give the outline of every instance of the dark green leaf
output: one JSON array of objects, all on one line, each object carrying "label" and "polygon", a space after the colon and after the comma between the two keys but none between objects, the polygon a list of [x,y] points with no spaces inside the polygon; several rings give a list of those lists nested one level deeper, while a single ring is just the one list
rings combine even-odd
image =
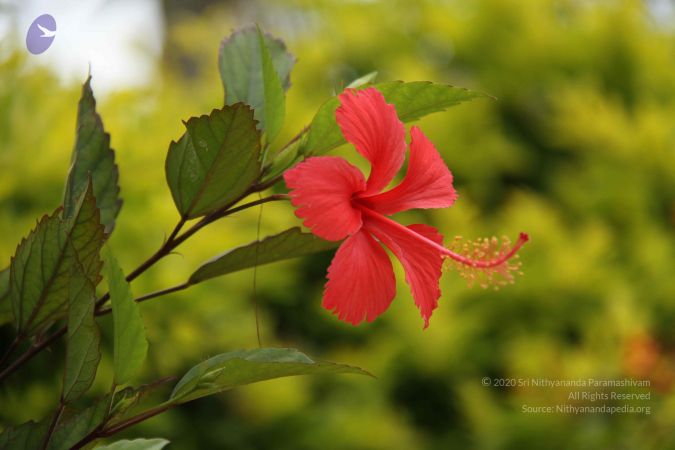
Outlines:
[{"label": "dark green leaf", "polygon": [[123,440],[104,446],[96,447],[96,450],[160,450],[170,443],[169,441],[159,438],[153,439],[145,439]]},{"label": "dark green leaf", "polygon": [[80,275],[89,279],[95,286],[100,280],[101,261],[98,254],[105,236],[90,186],[81,196],[78,202],[76,212],[72,217],[65,220],[60,219],[60,209],[50,216],[44,216],[38,223],[35,229],[19,244],[10,266],[10,297],[13,308],[15,322],[19,332],[25,335],[31,335],[44,329],[66,313],[71,289],[71,273],[74,266],[82,267]]},{"label": "dark green leaf", "polygon": [[189,279],[189,284],[195,284],[212,278],[256,266],[261,265],[332,249],[337,247],[339,243],[322,240],[309,233],[303,233],[300,228],[295,227],[273,236],[231,250],[210,260],[197,269]]},{"label": "dark green leaf", "polygon": [[49,423],[43,422],[38,423],[31,421],[16,427],[10,428],[6,428],[0,435],[0,450],[33,450],[41,448],[43,442],[48,431]]},{"label": "dark green leaf", "polygon": [[69,408],[65,409],[49,442],[48,450],[68,450],[93,431],[106,420],[110,400],[110,396],[104,396],[96,401],[93,405],[83,410],[77,410]]},{"label": "dark green leaf", "polygon": [[90,177],[93,181],[94,193],[101,216],[101,222],[105,225],[107,234],[111,232],[122,204],[119,194],[118,180],[119,176],[114,152],[110,147],[110,135],[105,132],[101,118],[96,111],[96,104],[90,84],[90,76],[83,86],[78,108],[76,139],[72,157],[72,163],[66,185],[64,200],[64,217],[69,218],[77,212],[77,201],[86,188]]},{"label": "dark green leaf", "polygon": [[[258,34],[258,29],[254,26],[247,26],[233,33],[221,43],[219,55],[219,68],[225,92],[225,104],[230,105],[240,102],[250,105],[255,111],[255,118],[259,121],[261,129],[268,129],[266,107],[266,102],[263,61]],[[287,52],[283,41],[276,39],[265,33],[264,38],[273,66],[284,90],[290,88],[290,73],[295,61],[293,55]]]},{"label": "dark green leaf", "polygon": [[267,142],[272,142],[282,128],[285,117],[285,94],[278,74],[275,68],[271,53],[267,46],[265,39],[260,29],[257,29],[262,67],[264,98],[264,124],[262,124],[266,130]]},{"label": "dark green leaf", "polygon": [[[48,444],[47,450],[68,450],[105,421],[110,398],[106,396],[96,401],[93,405],[83,410],[77,410],[66,407],[61,415],[57,425],[54,429]],[[6,429],[0,436],[0,450],[33,450],[42,448],[54,414],[39,422],[28,422],[17,427]]]},{"label": "dark green leaf", "polygon": [[283,377],[302,375],[325,374],[350,373],[373,376],[366,371],[359,368],[346,365],[327,362],[316,362],[297,350],[281,348],[262,348],[258,349],[234,351],[218,355],[207,360],[190,369],[176,386],[169,401],[171,403],[182,403],[202,397],[222,392],[243,385]]},{"label": "dark green leaf", "polygon": [[134,300],[129,283],[125,280],[125,275],[113,254],[108,250],[105,254],[107,279],[112,307],[114,330],[114,357],[113,361],[114,375],[114,381],[116,385],[122,385],[128,383],[145,361],[148,347],[145,331],[138,305]]},{"label": "dark green leaf", "polygon": [[94,308],[96,301],[96,293],[94,284],[85,277],[78,273],[72,273],[69,290],[68,323],[66,358],[64,374],[63,392],[62,396],[65,402],[70,402],[78,398],[87,391],[93,382],[101,355],[100,350],[100,333],[94,317]]},{"label": "dark green leaf", "polygon": [[94,311],[96,300],[96,286],[100,280],[101,261],[99,254],[104,240],[95,199],[92,194],[92,185],[89,183],[70,226],[71,232],[67,243],[65,261],[70,261],[68,287],[68,325],[66,359],[62,397],[65,402],[70,402],[80,397],[93,383],[100,358],[100,333],[94,317]]},{"label": "dark green leaf", "polygon": [[260,173],[260,135],[256,128],[252,110],[246,105],[240,103],[217,110],[213,110],[209,116],[205,115],[187,120],[185,134],[176,142],[171,142],[166,162],[167,179],[175,203],[182,217],[190,219],[202,216],[232,202],[244,194],[252,183],[256,181]]},{"label": "dark green leaf", "polygon": [[[387,102],[394,105],[401,121],[408,122],[416,120],[431,113],[441,111],[465,101],[484,96],[483,94],[452,86],[423,81],[411,82],[392,81],[373,85],[383,94]],[[308,138],[302,152],[307,155],[320,155],[344,143],[344,138],[335,120],[335,112],[339,104],[337,97],[333,97],[323,104],[313,119]]]}]

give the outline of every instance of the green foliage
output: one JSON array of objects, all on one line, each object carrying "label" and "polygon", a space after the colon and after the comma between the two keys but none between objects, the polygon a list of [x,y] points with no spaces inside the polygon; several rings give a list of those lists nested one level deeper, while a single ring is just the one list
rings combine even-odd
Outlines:
[{"label": "green foliage", "polygon": [[273,59],[267,45],[263,34],[258,27],[258,39],[261,55],[263,85],[264,97],[264,118],[262,123],[266,131],[267,143],[272,142],[282,128],[285,117],[285,95],[281,80],[275,68]]},{"label": "green foliage", "polygon": [[283,377],[303,375],[350,373],[373,376],[362,369],[346,365],[326,362],[316,362],[297,350],[293,349],[271,348],[261,348],[253,350],[243,350],[224,353],[213,357],[191,368],[176,385],[169,401],[173,403],[184,403],[202,397],[222,392],[243,385]]},{"label": "green foliage", "polygon": [[64,217],[68,218],[77,213],[77,202],[91,178],[94,185],[94,193],[101,216],[101,221],[105,225],[107,234],[113,231],[116,218],[122,205],[122,201],[119,197],[118,168],[115,162],[115,153],[110,147],[110,135],[105,132],[100,115],[96,111],[96,103],[91,86],[91,75],[82,86],[82,95],[78,105],[76,140],[72,156],[72,162],[66,185],[64,197]]},{"label": "green foliage", "polygon": [[189,284],[195,284],[216,277],[259,265],[267,264],[283,260],[307,255],[336,248],[339,243],[325,241],[316,237],[310,233],[303,233],[299,228],[295,227],[280,233],[228,251],[216,257],[199,267],[189,278]]},{"label": "green foliage", "polygon": [[[81,288],[81,284],[71,282],[71,277],[86,278],[95,286],[100,280],[100,261],[98,257],[98,250],[102,246],[104,234],[91,190],[89,187],[80,197],[74,215],[69,219],[61,219],[61,208],[50,216],[44,216],[27,238],[22,241],[17,249],[10,266],[10,298],[12,302],[16,327],[21,335],[31,335],[47,327],[66,313],[70,290]],[[77,267],[84,268],[76,273],[72,272]]]},{"label": "green foliage", "polygon": [[219,66],[221,78],[225,92],[226,105],[233,105],[239,102],[247,103],[255,112],[255,117],[262,130],[267,130],[269,142],[273,139],[283,122],[283,93],[279,91],[278,83],[286,91],[290,86],[290,73],[296,59],[287,51],[284,42],[267,34],[262,36],[266,45],[261,47],[260,32],[256,26],[248,26],[235,31],[221,43],[219,55]]},{"label": "green foliage", "polygon": [[[452,86],[423,81],[411,82],[394,81],[372,85],[380,91],[388,102],[394,105],[401,121],[408,122],[416,120],[434,112],[443,111],[449,107],[485,95]],[[323,104],[312,121],[308,138],[304,145],[304,153],[311,155],[321,155],[346,142],[335,120],[335,112],[339,105],[339,100],[335,96]]]},{"label": "green foliage", "polygon": [[[93,405],[79,411],[71,408],[65,408],[54,428],[45,450],[66,450],[70,449],[96,428],[105,419],[110,398],[106,396],[95,401]],[[39,422],[28,422],[17,427],[5,429],[0,435],[0,450],[33,450],[43,448],[44,443],[51,424],[51,417]]]},{"label": "green foliage", "polygon": [[5,450],[34,450],[40,448],[44,440],[49,424],[42,422],[38,423],[31,421],[14,428],[6,428],[0,436],[0,449]]},{"label": "green foliage", "polygon": [[186,132],[178,141],[171,143],[166,160],[166,176],[175,203],[182,217],[188,219],[203,216],[235,201],[243,195],[260,174],[260,137],[253,118],[253,110],[241,103],[214,110],[211,114],[189,119],[185,124]]},{"label": "green foliage", "polygon": [[109,396],[105,396],[98,399],[90,406],[81,410],[76,409],[66,408],[61,416],[49,441],[48,450],[66,450],[70,449],[98,427],[106,418],[110,401]]},{"label": "green foliage", "polygon": [[[100,359],[100,333],[94,317],[94,309],[96,301],[96,286],[101,279],[100,272],[102,264],[99,255],[104,239],[103,229],[93,193],[93,183],[89,182],[78,203],[76,215],[69,221],[66,247],[63,258],[66,264],[65,282],[67,293],[67,322],[68,326],[66,358],[62,396],[63,402],[70,402],[78,398],[87,391],[93,382]],[[50,244],[47,235],[45,243]]]},{"label": "green foliage", "polygon": [[158,438],[152,439],[144,439],[122,440],[103,446],[96,447],[97,450],[160,450],[170,443],[169,441]]},{"label": "green foliage", "polygon": [[130,285],[126,280],[123,272],[112,252],[108,250],[105,254],[106,275],[111,299],[114,329],[114,356],[113,360],[114,376],[114,384],[121,385],[128,383],[141,367],[145,360],[148,348],[148,344],[145,334],[145,330],[139,308],[133,297]]},{"label": "green foliage", "polygon": [[94,318],[94,307],[96,299],[94,284],[75,269],[70,276],[69,284],[67,345],[62,397],[64,402],[70,402],[78,398],[88,390],[94,380],[101,355],[100,350],[100,333]]},{"label": "green foliage", "polygon": [[[322,449],[326,447],[393,450],[463,448],[502,449],[635,448],[650,450],[673,448],[673,367],[675,304],[673,215],[675,168],[673,164],[675,101],[675,40],[665,14],[655,18],[652,2],[561,2],[557,0],[478,0],[470,2],[417,1],[414,10],[403,2],[289,2],[250,1],[245,9],[219,4],[200,14],[182,14],[168,3],[167,54],[147,88],[108,95],[98,106],[115,141],[126,203],[111,243],[124,266],[150,256],[175,220],[175,209],[156,162],[166,156],[163,143],[182,132],[176,117],[207,111],[222,100],[222,87],[214,66],[214,54],[223,29],[251,19],[280,29],[301,62],[293,77],[284,127],[275,142],[284,143],[305,126],[330,94],[359,75],[378,69],[379,79],[436,80],[494,94],[499,101],[474,101],[419,121],[453,172],[460,199],[449,210],[402,213],[400,221],[433,223],[449,240],[456,234],[470,238],[528,230],[534,239],[522,256],[524,275],[511,287],[496,292],[468,289],[450,273],[442,277],[442,296],[432,326],[423,333],[400,272],[399,294],[386,314],[370,325],[354,328],[325,313],[320,305],[329,253],[259,268],[256,281],[263,342],[297,346],[320,358],[353,362],[379,374],[376,384],[362,377],[298,377],[253,385],[161,415],[130,430],[130,436],[167,436],[175,449],[227,448]],[[5,268],[21,237],[39,215],[58,204],[70,147],[78,92],[21,57],[0,62],[0,267]],[[255,345],[250,273],[239,272],[143,306],[144,318],[154,344],[143,376],[149,380],[185,371],[193,362],[228,349]],[[567,391],[543,389],[493,389],[479,385],[481,377],[618,378],[651,379],[651,415],[533,415],[520,412],[522,404],[556,403]],[[209,227],[148,274],[134,281],[135,293],[151,292],[184,281],[184,275],[214,254],[254,239],[258,212],[250,209]],[[35,376],[59,370],[51,355],[60,355],[63,341],[14,376],[0,394],[0,421],[4,427],[45,416],[53,408],[58,384]],[[263,211],[262,237],[297,225],[291,206],[278,202]],[[103,363],[92,391],[107,390],[112,378],[112,363]],[[360,164],[350,145],[336,151]],[[5,326],[0,349],[13,336]],[[284,151],[291,164],[298,156]],[[113,353],[110,338],[104,355]]]}]

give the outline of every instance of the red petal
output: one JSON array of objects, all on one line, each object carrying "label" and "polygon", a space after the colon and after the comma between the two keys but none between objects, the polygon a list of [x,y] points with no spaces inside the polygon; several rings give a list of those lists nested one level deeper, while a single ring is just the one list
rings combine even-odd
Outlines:
[{"label": "red petal", "polygon": [[342,240],[349,235],[354,233],[362,226],[361,212],[351,206],[351,200],[354,193],[364,190],[366,185],[363,175],[360,170],[350,164],[344,159],[337,157],[312,157],[297,165],[284,173],[284,178],[290,191],[291,202],[297,207],[295,213],[314,234],[324,239],[334,241]]},{"label": "red petal", "polygon": [[[375,220],[371,218],[367,218],[364,224],[364,228],[371,232],[394,253],[403,265],[406,275],[406,280],[411,289],[414,300],[425,322],[424,328],[428,327],[430,317],[437,306],[440,295],[439,281],[441,276],[443,259],[439,250],[419,239],[401,230],[389,223],[390,220],[383,217],[384,220]],[[422,224],[417,224],[406,227],[424,237],[439,244],[443,243],[443,238],[434,227]]]},{"label": "red petal", "polygon": [[336,119],[346,140],[354,145],[357,151],[370,161],[372,167],[367,186],[367,193],[374,194],[381,192],[391,181],[403,164],[406,146],[405,139],[405,129],[403,123],[399,120],[394,105],[387,104],[381,93],[374,88],[369,88],[361,91],[347,90],[338,97],[341,104],[336,111]]},{"label": "red petal", "polygon": [[387,192],[367,198],[368,205],[373,209],[383,214],[390,214],[415,208],[442,208],[451,206],[458,196],[453,186],[453,176],[431,141],[426,137],[418,127],[411,127],[410,158],[406,175],[404,179],[399,185]]},{"label": "red petal", "polygon": [[327,309],[338,315],[339,319],[356,325],[364,320],[371,322],[388,308],[396,293],[395,279],[391,261],[381,245],[366,232],[362,230],[348,238],[339,248],[328,270],[328,281],[325,286],[323,306]]}]

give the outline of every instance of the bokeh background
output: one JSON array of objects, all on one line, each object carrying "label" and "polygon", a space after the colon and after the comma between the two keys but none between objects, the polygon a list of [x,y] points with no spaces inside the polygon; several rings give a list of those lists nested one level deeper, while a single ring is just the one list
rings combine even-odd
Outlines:
[{"label": "bokeh background", "polygon": [[[173,449],[658,449],[675,448],[675,8],[669,1],[512,0],[322,1],[168,1],[137,2],[140,19],[124,13],[106,29],[133,34],[132,48],[143,64],[128,58],[101,58],[124,77],[106,77],[106,64],[91,64],[99,109],[118,156],[124,204],[111,245],[128,271],[156,249],[178,218],[164,179],[163,163],[169,142],[182,134],[181,120],[222,105],[223,94],[216,63],[219,41],[235,27],[254,21],[284,40],[298,59],[287,100],[287,119],[280,144],[308,123],[321,103],[356,77],[377,69],[379,80],[431,80],[480,90],[498,98],[477,100],[425,118],[419,124],[434,141],[453,172],[460,198],[450,210],[401,214],[402,223],[423,221],[437,226],[446,236],[476,237],[529,232],[532,240],[522,253],[524,275],[513,285],[496,292],[469,287],[451,270],[442,277],[442,299],[426,331],[397,265],[398,297],[381,319],[356,327],[342,323],[319,306],[329,253],[258,268],[257,294],[263,345],[296,347],[315,357],[359,365],[378,375],[376,380],[353,376],[284,379],[254,385],[188,404],[127,431],[129,437],[167,437]],[[19,29],[25,9],[17,1],[2,4],[6,34],[0,46],[0,264],[5,267],[17,243],[33,226],[37,217],[59,205],[72,149],[79,85],[87,75],[81,61],[63,71],[57,60],[30,56],[8,29]],[[139,383],[182,373],[193,364],[219,352],[256,346],[252,272],[247,270],[142,305],[151,348]],[[649,380],[652,386],[646,390],[617,389],[621,392],[650,392],[651,400],[631,403],[650,407],[651,414],[525,414],[521,405],[598,405],[587,401],[568,401],[569,389],[482,387],[485,377]],[[178,284],[204,259],[256,238],[257,209],[215,223],[133,284],[136,295]],[[15,424],[47,415],[57,403],[63,357],[62,343],[29,364],[0,390],[0,421]],[[271,234],[298,224],[289,205],[274,203],[264,206],[261,234]],[[103,320],[107,352],[94,389],[102,393],[110,386],[110,319]],[[107,12],[129,1],[99,1],[92,11],[113,20]],[[0,328],[3,346],[11,339],[11,328]],[[355,153],[346,146],[337,152],[356,161]]]}]

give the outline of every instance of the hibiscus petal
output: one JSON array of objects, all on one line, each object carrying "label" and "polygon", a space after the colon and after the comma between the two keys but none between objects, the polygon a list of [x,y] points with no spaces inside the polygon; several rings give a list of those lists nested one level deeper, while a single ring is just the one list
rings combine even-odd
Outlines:
[{"label": "hibiscus petal", "polygon": [[374,88],[369,88],[361,91],[347,90],[338,96],[341,105],[336,109],[336,120],[346,140],[354,145],[357,151],[370,161],[372,167],[367,184],[367,193],[374,194],[381,192],[391,181],[402,166],[405,155],[405,129],[403,123],[399,120],[394,105],[387,104],[381,93]]},{"label": "hibiscus petal", "polygon": [[311,157],[284,173],[284,178],[290,191],[291,202],[296,208],[295,215],[304,220],[304,225],[310,229],[312,233],[326,240],[338,241],[357,231],[362,226],[361,212],[352,207],[351,201],[353,194],[365,190],[366,184],[362,172],[341,157]]},{"label": "hibiscus petal", "polygon": [[[388,247],[401,262],[406,274],[406,280],[410,287],[415,302],[425,322],[424,328],[428,327],[430,317],[437,306],[440,295],[439,281],[441,276],[443,259],[439,250],[431,245],[425,245],[423,239],[417,239],[410,233],[400,229],[404,227],[384,218],[376,220],[369,217],[364,221],[364,228],[374,234],[382,243]],[[443,236],[433,227],[422,224],[417,224],[406,227],[410,230],[440,245],[443,241]]]},{"label": "hibiscus petal", "polygon": [[366,232],[362,230],[348,238],[339,248],[328,270],[328,281],[325,286],[323,307],[338,315],[339,319],[356,325],[364,320],[371,322],[388,308],[396,293],[395,277],[390,259],[380,244]]},{"label": "hibiscus petal", "polygon": [[406,175],[403,181],[396,187],[384,193],[366,198],[367,203],[373,210],[387,215],[415,208],[442,208],[451,206],[457,198],[457,194],[453,186],[453,176],[431,141],[424,134],[418,127],[411,127],[410,158]]}]

